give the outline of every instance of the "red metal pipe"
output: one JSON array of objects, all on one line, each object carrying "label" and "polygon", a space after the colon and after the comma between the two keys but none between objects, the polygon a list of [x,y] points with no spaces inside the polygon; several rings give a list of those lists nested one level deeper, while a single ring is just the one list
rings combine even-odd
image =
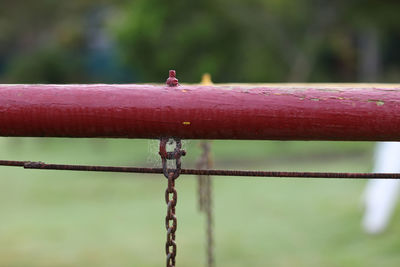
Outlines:
[{"label": "red metal pipe", "polygon": [[100,85],[0,85],[0,136],[93,137],[141,138],[158,138],[162,136],[170,136],[188,139],[259,139],[292,140],[375,140],[400,141],[400,86],[378,85],[314,85],[310,84],[298,85],[217,85],[213,86],[183,85],[172,87],[161,85]]}]

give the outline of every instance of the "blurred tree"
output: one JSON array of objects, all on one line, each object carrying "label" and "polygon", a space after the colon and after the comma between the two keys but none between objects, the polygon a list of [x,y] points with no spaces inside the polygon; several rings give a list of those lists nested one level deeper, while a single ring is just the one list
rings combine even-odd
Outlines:
[{"label": "blurred tree", "polygon": [[[393,1],[382,2],[375,0],[370,1],[282,0],[220,0],[186,1],[138,0],[134,1],[118,0],[84,0],[59,2],[46,0],[26,1],[2,0],[0,11],[0,82],[104,82],[131,81],[135,77],[142,82],[164,82],[167,69],[176,68],[182,82],[198,82],[201,73],[210,72],[216,82],[278,82],[291,81],[295,82],[318,81],[336,82],[364,80],[372,80],[368,76],[375,75],[374,80],[387,80],[396,81],[400,71],[398,46],[400,35],[398,11],[400,3]],[[365,68],[371,60],[379,61],[377,75]],[[120,59],[124,61],[131,71],[127,72],[119,64]],[[373,59],[370,53],[373,49],[375,54]]]},{"label": "blurred tree", "polygon": [[84,73],[82,70],[82,62],[80,62],[80,57],[76,55],[71,55],[71,51],[54,48],[47,49],[45,48],[40,50],[36,50],[32,53],[22,54],[19,56],[14,58],[5,72],[5,82],[10,83],[65,83],[77,81],[84,81],[85,79]]},{"label": "blurred tree", "polygon": [[181,0],[167,2],[160,0],[138,0],[125,6],[122,18],[115,27],[122,55],[130,66],[139,71],[143,81],[163,81],[166,71],[170,68],[177,69],[182,80],[189,82],[197,82],[200,73],[210,72],[217,82],[228,82],[291,81],[295,82],[308,81],[356,81],[358,76],[357,66],[358,44],[354,41],[360,31],[365,32],[365,28],[373,25],[388,28],[398,25],[397,11],[399,6],[395,1],[383,3],[376,1],[343,1],[305,0],[299,1],[279,0],[253,0],[249,1],[231,0],[212,0],[198,2]]},{"label": "blurred tree", "polygon": [[[89,82],[107,79],[107,75],[98,75],[89,71],[91,58],[104,51],[93,49],[92,44],[99,41],[96,37],[100,35],[100,31],[95,31],[97,35],[91,34],[97,26],[91,23],[101,10],[111,10],[124,0],[102,0],[96,1],[90,0],[68,1],[50,1],[46,0],[24,1],[2,0],[0,11],[0,81],[15,83],[27,82],[64,83]],[[106,67],[111,63],[102,61],[103,65]],[[96,20],[102,23],[103,16]],[[115,74],[110,71],[110,75]],[[105,25],[101,27],[106,29]]]},{"label": "blurred tree", "polygon": [[228,18],[219,4],[211,0],[201,1],[186,1],[182,0],[174,1],[151,0],[145,1],[140,0],[128,4],[123,18],[116,27],[117,35],[121,49],[121,54],[126,58],[126,62],[138,70],[143,81],[164,81],[166,71],[170,68],[176,68],[179,72],[179,77],[186,81],[197,81],[202,73],[207,71],[218,77],[223,77],[228,73],[237,72],[240,62],[236,62],[238,58],[235,54],[239,49],[238,45],[241,37],[239,33],[235,28],[235,23]]},{"label": "blurred tree", "polygon": [[[204,1],[195,4],[188,1],[167,2],[159,0],[139,0],[127,6],[124,18],[117,28],[122,52],[129,64],[140,70],[144,80],[162,81],[165,75],[165,71],[170,68],[176,68],[179,72],[179,77],[185,81],[194,82],[198,80],[199,73],[211,72],[215,81],[233,82],[282,81],[287,79],[287,73],[292,69],[291,80],[299,79],[304,80],[303,76],[308,76],[309,68],[304,65],[308,62],[302,46],[308,46],[310,51],[316,50],[313,37],[301,35],[302,29],[307,25],[311,25],[308,35],[318,35],[325,30],[325,25],[320,26],[327,18],[327,13],[331,11],[321,3],[316,11],[310,1],[301,1],[297,2],[289,1],[228,1],[224,0]],[[310,19],[313,11],[319,19],[315,25]],[[297,74],[302,71],[308,74]]]}]

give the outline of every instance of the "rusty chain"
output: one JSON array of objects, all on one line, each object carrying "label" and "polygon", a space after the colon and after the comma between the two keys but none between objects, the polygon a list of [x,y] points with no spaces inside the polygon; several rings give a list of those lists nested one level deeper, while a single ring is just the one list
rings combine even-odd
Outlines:
[{"label": "rusty chain", "polygon": [[[199,210],[205,214],[206,218],[206,236],[207,240],[206,243],[207,265],[210,267],[214,266],[214,261],[213,248],[214,250],[213,241],[213,228],[212,205],[212,186],[211,177],[208,175],[198,175],[198,192]],[[196,166],[200,169],[210,169],[212,166],[212,161],[210,153],[211,143],[206,141],[201,141],[200,146],[203,150],[203,152],[199,159]]]},{"label": "rusty chain", "polygon": [[[162,167],[164,176],[168,179],[168,184],[167,188],[165,192],[165,199],[167,206],[167,214],[165,220],[165,224],[167,232],[166,245],[165,243],[166,259],[166,266],[169,267],[175,266],[175,259],[177,251],[177,247],[175,239],[176,237],[175,233],[177,229],[176,207],[177,201],[177,192],[175,188],[175,180],[179,177],[181,170],[181,156],[185,156],[186,152],[180,148],[182,148],[181,139],[161,138],[160,143],[160,148],[159,153],[161,157],[162,161]],[[167,152],[167,143],[172,143],[175,142],[175,149],[171,152]],[[172,160],[175,159],[175,169],[168,169],[168,160]]]}]

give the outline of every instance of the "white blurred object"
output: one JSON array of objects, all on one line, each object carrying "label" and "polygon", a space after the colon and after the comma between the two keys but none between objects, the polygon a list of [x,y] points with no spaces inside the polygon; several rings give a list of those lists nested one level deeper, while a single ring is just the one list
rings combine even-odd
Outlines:
[{"label": "white blurred object", "polygon": [[[400,180],[380,179],[373,179],[368,181],[365,191],[365,213],[362,221],[362,225],[365,231],[370,234],[378,234],[385,230],[388,224],[396,205],[400,187]],[[379,142],[376,147],[374,172],[391,173],[391,172],[396,173],[400,172],[400,142]]]}]

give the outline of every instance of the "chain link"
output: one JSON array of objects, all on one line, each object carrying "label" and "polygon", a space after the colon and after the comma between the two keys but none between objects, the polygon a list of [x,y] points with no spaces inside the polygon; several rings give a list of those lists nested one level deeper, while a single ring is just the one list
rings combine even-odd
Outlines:
[{"label": "chain link", "polygon": [[[213,252],[214,248],[213,243],[213,228],[212,205],[212,183],[210,175],[198,175],[198,194],[199,210],[205,214],[206,218],[206,233],[207,241],[206,245],[207,261],[207,266],[212,267],[214,266],[214,257]],[[204,141],[199,144],[203,150],[203,152],[197,163],[197,167],[200,169],[210,169],[212,166],[212,161],[210,153],[211,143],[206,141]]]},{"label": "chain link", "polygon": [[[165,220],[165,224],[167,232],[166,242],[165,246],[166,258],[166,266],[171,267],[175,266],[175,259],[177,252],[177,247],[175,239],[176,237],[175,233],[177,229],[176,207],[177,201],[177,192],[175,188],[175,180],[179,177],[181,170],[181,156],[186,155],[185,151],[181,149],[182,145],[180,139],[161,138],[160,143],[160,149],[159,153],[161,157],[162,161],[163,172],[164,176],[168,179],[168,184],[167,188],[165,192],[165,199],[167,206],[167,214]],[[175,158],[175,169],[168,169],[167,165],[167,161]],[[175,148],[173,152],[168,152],[166,147],[168,142],[172,143],[175,142]]]}]

